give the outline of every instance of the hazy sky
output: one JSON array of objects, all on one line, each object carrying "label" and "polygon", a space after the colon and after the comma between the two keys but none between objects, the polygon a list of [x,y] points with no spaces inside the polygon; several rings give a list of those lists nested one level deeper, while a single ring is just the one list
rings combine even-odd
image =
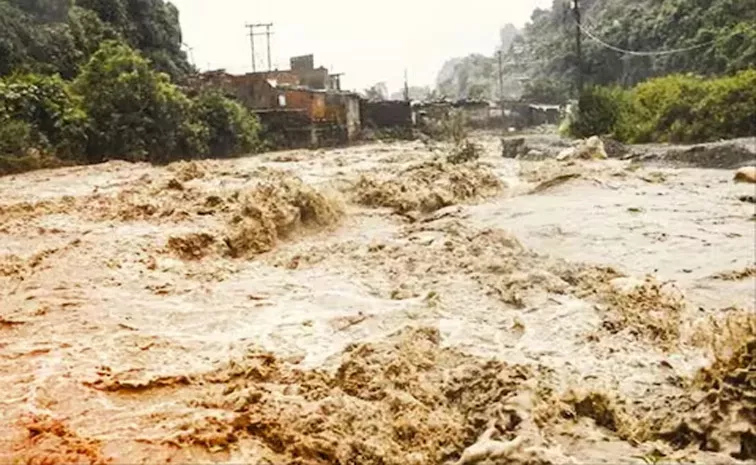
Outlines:
[{"label": "hazy sky", "polygon": [[[492,54],[498,42],[498,29],[509,21],[519,27],[528,20],[533,8],[550,6],[552,0],[470,0],[445,3],[438,0],[387,0],[372,2],[337,0],[306,1],[298,0],[279,1],[275,0],[170,0],[179,8],[184,42],[192,47],[195,64],[202,70],[224,68],[233,73],[251,72],[251,53],[245,23],[274,23],[271,41],[273,68],[287,69],[289,56],[314,53],[316,65],[326,66],[333,72],[343,72],[342,83],[343,88],[360,90],[380,81],[386,81],[393,92],[402,86],[404,69],[408,69],[410,85],[433,85],[438,71],[446,59],[473,53]],[[265,37],[256,37],[257,70],[265,70],[267,66]]]}]

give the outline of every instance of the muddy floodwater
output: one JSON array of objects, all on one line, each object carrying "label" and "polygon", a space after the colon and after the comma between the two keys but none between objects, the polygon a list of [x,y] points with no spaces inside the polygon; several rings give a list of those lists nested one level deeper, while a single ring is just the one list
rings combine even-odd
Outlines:
[{"label": "muddy floodwater", "polygon": [[32,464],[181,463],[324,464],[483,464],[752,463],[756,458],[756,208],[738,198],[754,194],[754,185],[732,183],[733,170],[681,168],[626,161],[521,161],[502,158],[495,138],[480,135],[481,159],[455,164],[447,162],[448,146],[417,141],[381,143],[329,150],[281,152],[234,160],[182,162],[164,167],[118,162],[0,177],[0,462]]}]

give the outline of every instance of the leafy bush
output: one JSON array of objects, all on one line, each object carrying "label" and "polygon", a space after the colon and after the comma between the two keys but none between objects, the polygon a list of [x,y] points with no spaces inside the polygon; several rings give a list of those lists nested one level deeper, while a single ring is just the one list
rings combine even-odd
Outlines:
[{"label": "leafy bush", "polygon": [[133,161],[147,161],[164,162],[178,156],[179,141],[183,131],[182,125],[190,116],[190,100],[172,83],[167,75],[153,71],[146,59],[126,45],[112,41],[106,41],[83,68],[73,85],[74,90],[82,97],[82,105],[91,120],[87,153],[91,162],[98,162],[110,158],[120,158]]},{"label": "leafy bush", "polygon": [[690,141],[753,136],[756,132],[756,69],[739,73],[731,77],[727,77],[711,81],[705,83],[705,96],[695,105],[696,119],[684,134],[684,140]]},{"label": "leafy bush", "polygon": [[705,81],[699,77],[687,75],[672,75],[666,77],[654,79],[638,85],[633,91],[634,98],[637,103],[637,117],[640,121],[638,128],[630,138],[636,141],[644,142],[657,141],[682,141],[686,139],[683,131],[696,121],[695,107],[706,94]]},{"label": "leafy bush", "polygon": [[81,109],[77,97],[72,93],[67,84],[58,76],[43,76],[32,74],[19,74],[0,81],[0,120],[12,120],[26,123],[29,127],[29,133],[26,139],[29,146],[34,146],[41,149],[56,152],[61,158],[74,159],[82,153],[86,143],[86,127],[88,123],[86,115]]},{"label": "leafy bush", "polygon": [[98,162],[110,159],[164,163],[180,158],[225,157],[254,152],[261,148],[260,125],[257,118],[236,102],[228,99],[218,92],[206,92],[191,100],[166,75],[154,71],[149,61],[128,46],[114,41],[105,41],[70,85],[58,76],[44,76],[36,74],[16,74],[0,80],[0,122],[3,126],[0,153],[4,159],[0,173],[16,172],[43,166],[27,156],[30,150],[48,162],[52,154],[62,161]]},{"label": "leafy bush", "polygon": [[596,87],[587,90],[581,98],[578,111],[571,122],[569,133],[580,138],[595,135],[611,135],[622,142],[705,142],[719,139],[752,136],[756,130],[756,70],[746,70],[731,76],[707,80],[701,77],[688,75],[674,75],[650,80],[630,90],[615,88]]},{"label": "leafy bush", "polygon": [[37,169],[57,166],[61,164],[58,159],[35,148],[32,125],[24,121],[13,119],[0,119],[0,174],[12,174]]},{"label": "leafy bush", "polygon": [[0,156],[4,156],[8,158],[13,157],[18,157],[24,154],[27,148],[34,146],[32,135],[32,128],[30,124],[21,120],[6,118],[0,118]]},{"label": "leafy bush", "polygon": [[158,0],[0,0],[0,174],[56,165],[67,162],[98,162],[113,158],[164,163],[180,158],[225,157],[258,151],[261,147],[259,121],[239,104],[215,93],[207,93],[191,100],[169,77],[182,79],[192,70],[182,50],[178,11],[170,2]]},{"label": "leafy bush", "polygon": [[563,82],[557,80],[543,79],[534,79],[525,83],[523,93],[521,100],[535,103],[559,105],[563,104],[568,100],[570,91],[569,87]]},{"label": "leafy bush", "polygon": [[194,110],[199,123],[205,126],[208,132],[207,144],[209,148],[209,155],[213,157],[225,157],[256,152],[262,147],[260,137],[261,127],[258,119],[237,102],[226,98],[220,91],[207,91],[199,95],[194,102]]},{"label": "leafy bush", "polygon": [[581,96],[578,103],[577,111],[573,116],[569,131],[571,135],[584,138],[596,135],[611,135],[615,137],[622,138],[618,133],[624,133],[628,131],[627,126],[631,124],[629,120],[632,106],[632,98],[628,92],[618,87],[590,87]]}]

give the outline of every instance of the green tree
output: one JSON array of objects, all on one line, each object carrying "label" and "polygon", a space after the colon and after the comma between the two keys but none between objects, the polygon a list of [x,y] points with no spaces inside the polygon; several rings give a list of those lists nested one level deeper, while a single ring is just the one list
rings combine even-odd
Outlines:
[{"label": "green tree", "polygon": [[108,40],[117,40],[120,36],[111,25],[106,23],[101,20],[97,13],[92,10],[75,6],[69,11],[68,24],[77,50],[81,51],[82,59],[89,57],[97,51],[101,43]]},{"label": "green tree", "polygon": [[182,123],[190,118],[190,100],[172,83],[167,75],[153,71],[147,59],[126,45],[112,41],[105,42],[83,68],[73,85],[76,92],[81,95],[83,108],[91,119],[88,150],[90,161],[97,162],[109,157],[133,160],[166,161],[179,155],[180,139],[183,133]]},{"label": "green tree", "polygon": [[[630,2],[623,0],[583,0],[584,26],[583,70],[587,85],[608,85],[617,84],[629,87],[654,77],[690,72],[705,76],[730,74],[756,66],[756,0],[641,0]],[[524,70],[531,78],[557,80],[574,87],[577,66],[575,48],[575,27],[567,1],[555,0],[550,10],[536,10],[522,32],[522,42],[512,47],[506,61],[518,60],[528,64]],[[596,42],[587,33],[621,49],[651,52],[648,56],[626,55]],[[657,54],[652,52],[683,49],[679,53]]]},{"label": "green tree", "polygon": [[60,157],[73,160],[81,155],[86,143],[88,119],[85,112],[81,109],[79,100],[71,91],[67,83],[58,76],[44,76],[32,74],[18,74],[0,81],[0,125],[13,121],[22,122],[28,126],[28,131],[24,130],[24,138],[30,146],[57,153]]},{"label": "green tree", "polygon": [[19,70],[40,72],[47,74],[59,73],[65,78],[73,78],[78,72],[78,67],[87,61],[104,40],[120,40],[141,52],[160,71],[166,72],[175,80],[184,78],[192,70],[182,49],[182,42],[178,11],[173,5],[162,0],[77,0],[74,6],[71,0],[0,0],[0,76]]},{"label": "green tree", "polygon": [[33,29],[31,22],[27,16],[20,10],[7,2],[0,0],[0,76],[6,75],[15,70],[25,67],[30,59],[27,49],[27,44],[32,41]]},{"label": "green tree", "polygon": [[225,97],[218,91],[208,91],[199,95],[194,103],[194,110],[198,121],[208,129],[207,143],[209,150],[209,155],[213,157],[225,157],[256,152],[261,149],[260,130],[259,120],[240,104]]},{"label": "green tree", "polygon": [[569,98],[569,87],[562,82],[557,80],[547,79],[533,79],[525,84],[522,100],[536,103],[551,104],[559,105],[565,103]]},{"label": "green tree", "polygon": [[8,2],[23,11],[27,13],[38,22],[64,22],[72,5],[72,0],[8,0]]}]

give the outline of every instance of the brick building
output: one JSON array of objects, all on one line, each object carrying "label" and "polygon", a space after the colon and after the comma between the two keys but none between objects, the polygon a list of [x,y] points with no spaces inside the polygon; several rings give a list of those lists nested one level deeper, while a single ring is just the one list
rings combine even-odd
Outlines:
[{"label": "brick building", "polygon": [[249,73],[242,75],[231,75],[222,70],[206,72],[200,75],[195,86],[200,88],[207,87],[217,88],[236,99],[253,112],[257,113],[269,130],[273,127],[284,134],[283,138],[295,146],[328,144],[351,141],[357,138],[361,129],[359,98],[357,94],[341,91],[338,76],[331,76],[325,67],[315,68],[313,54],[290,59],[291,69]]}]

